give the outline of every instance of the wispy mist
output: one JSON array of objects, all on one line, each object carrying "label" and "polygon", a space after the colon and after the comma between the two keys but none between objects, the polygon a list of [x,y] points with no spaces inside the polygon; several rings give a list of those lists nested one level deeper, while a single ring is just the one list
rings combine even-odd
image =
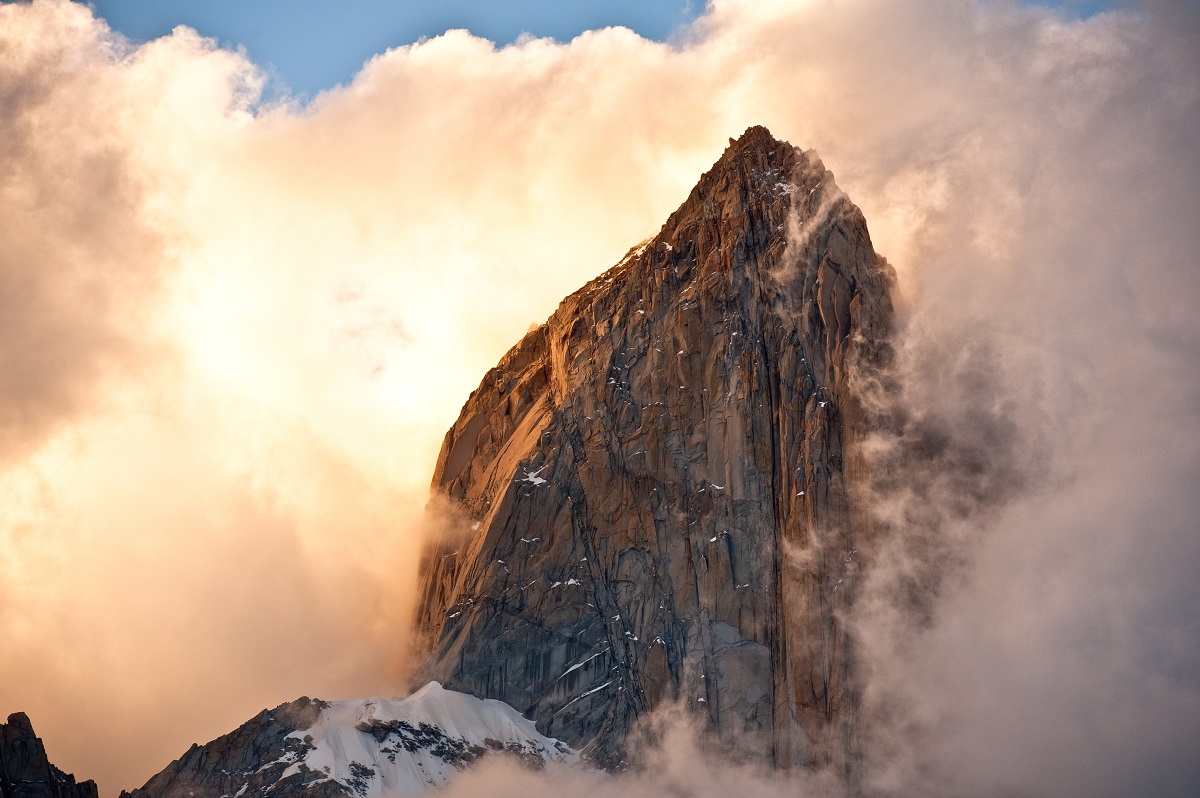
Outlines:
[{"label": "wispy mist", "polygon": [[[877,513],[892,526],[852,621],[868,663],[868,787],[891,794],[1187,795],[1200,783],[1200,490],[1200,157],[1200,28],[1192,5],[1166,3],[1074,22],[1008,4],[961,1],[718,2],[674,45],[654,44],[620,28],[586,34],[568,44],[531,40],[500,50],[461,31],[378,55],[351,84],[302,107],[260,102],[261,73],[243,57],[185,30],[136,48],[120,40],[81,5],[45,0],[0,6],[0,491],[0,712],[28,711],[57,763],[114,791],[138,785],[192,743],[214,738],[264,707],[305,694],[326,698],[403,693],[413,578],[428,480],[442,435],[483,373],[558,301],[656,229],[733,136],[753,123],[819,155],[867,217],[876,246],[898,269],[897,392],[879,398],[899,423],[874,451],[897,466],[878,485]],[[722,776],[671,787],[660,774],[696,775],[693,737],[683,733],[652,781],[655,791],[718,789]],[[552,792],[554,774],[520,776]],[[754,790],[780,786],[746,775]],[[480,790],[483,770],[460,787]]]}]

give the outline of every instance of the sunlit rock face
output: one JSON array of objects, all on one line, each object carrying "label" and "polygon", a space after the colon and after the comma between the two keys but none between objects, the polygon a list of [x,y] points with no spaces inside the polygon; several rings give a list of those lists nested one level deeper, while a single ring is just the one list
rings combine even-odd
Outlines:
[{"label": "sunlit rock face", "polygon": [[29,717],[23,713],[12,713],[5,723],[0,723],[0,798],[98,798],[97,784],[91,780],[76,782],[75,777],[50,763],[42,740],[35,734]]},{"label": "sunlit rock face", "polygon": [[566,299],[545,324],[527,334],[484,378],[444,440],[432,487],[461,519],[425,553],[418,624],[431,646],[420,675],[479,696],[503,700],[536,721],[540,732],[569,742],[597,764],[619,769],[629,756],[625,742],[647,712],[678,699],[707,718],[718,737],[734,750],[767,757],[778,766],[825,764],[849,768],[855,756],[855,655],[839,618],[853,599],[861,546],[870,535],[856,487],[862,475],[854,443],[868,423],[860,388],[888,357],[892,270],[873,250],[864,219],[818,159],[754,127],[731,145],[654,238],[631,250],[619,264]]}]

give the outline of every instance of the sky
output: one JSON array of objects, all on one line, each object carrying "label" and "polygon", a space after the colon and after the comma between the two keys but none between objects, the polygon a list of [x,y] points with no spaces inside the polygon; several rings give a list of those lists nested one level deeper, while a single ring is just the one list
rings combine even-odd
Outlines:
[{"label": "sky", "polygon": [[[348,4],[319,0],[93,0],[92,7],[112,28],[137,42],[147,41],[169,34],[177,25],[186,25],[230,48],[244,47],[247,56],[268,74],[268,93],[310,97],[323,90],[349,83],[367,59],[388,49],[437,36],[451,29],[463,29],[500,45],[510,44],[523,34],[568,42],[584,31],[622,25],[653,41],[667,41],[704,12],[706,4],[697,0],[577,0],[573,2],[548,2],[537,0],[498,3],[487,0],[445,0],[435,3],[387,0],[357,0]],[[1117,6],[1116,0],[1043,0],[1041,4],[1065,15],[1085,18]]]},{"label": "sky", "polygon": [[274,79],[271,89],[309,97],[322,90],[349,83],[367,59],[388,49],[437,36],[451,29],[463,29],[502,45],[510,43],[523,34],[568,41],[586,30],[622,25],[649,39],[662,41],[703,11],[703,4],[692,0],[582,0],[564,3],[532,0],[498,3],[487,0],[447,0],[435,3],[387,0],[357,0],[351,3],[331,3],[324,0],[251,0],[103,0],[93,3],[96,13],[125,35],[140,42],[166,35],[177,25],[186,25],[231,47],[244,46],[248,56]]},{"label": "sky", "polygon": [[[854,622],[870,664],[867,706],[877,724],[866,768],[882,794],[1195,795],[1200,741],[1200,319],[1200,156],[1200,14],[1195,3],[1162,0],[1115,12],[967,0],[720,0],[576,35],[596,22],[484,17],[443,35],[426,20],[379,40],[325,23],[339,55],[307,75],[252,35],[255,25],[287,42],[286,14],[221,17],[222,30],[186,16],[107,23],[105,6],[40,0],[0,5],[0,550],[0,714],[27,711],[60,767],[98,780],[105,797],[140,784],[191,745],[223,734],[264,708],[304,695],[328,699],[404,694],[411,650],[406,634],[430,475],[444,433],[485,371],[566,296],[656,231],[729,141],[753,123],[819,155],[866,217],[875,246],[898,270],[900,401],[908,413],[987,468],[919,467],[877,507],[895,520],[925,501],[927,522],[898,536]],[[929,622],[918,627],[893,612],[897,584],[934,571],[945,577]],[[694,757],[683,743],[663,773],[686,773]]]}]

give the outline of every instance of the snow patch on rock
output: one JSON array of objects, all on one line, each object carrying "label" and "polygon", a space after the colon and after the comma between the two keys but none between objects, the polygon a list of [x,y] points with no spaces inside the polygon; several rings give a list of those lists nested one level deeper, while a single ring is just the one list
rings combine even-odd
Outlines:
[{"label": "snow patch on rock", "polygon": [[537,768],[549,760],[574,761],[577,755],[561,742],[538,733],[533,722],[522,717],[514,708],[498,700],[487,700],[446,689],[434,680],[404,700],[371,699],[328,702],[312,727],[288,735],[311,746],[282,775],[283,780],[306,769],[326,776],[346,788],[346,794],[368,798],[418,798],[431,788],[444,786],[453,775],[484,755],[500,753],[514,756]]}]

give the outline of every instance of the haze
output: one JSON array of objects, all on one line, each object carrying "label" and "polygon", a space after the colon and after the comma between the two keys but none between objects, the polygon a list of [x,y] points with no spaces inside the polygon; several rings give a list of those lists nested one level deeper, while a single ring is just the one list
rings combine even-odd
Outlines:
[{"label": "haze", "polygon": [[[482,374],[564,297],[656,230],[727,143],[752,123],[819,155],[867,217],[875,244],[900,274],[905,410],[986,462],[978,471],[923,470],[881,500],[879,514],[905,524],[914,503],[937,498],[930,522],[904,538],[855,622],[872,637],[870,702],[882,719],[871,784],[894,794],[1192,795],[1200,779],[1200,281],[1200,11],[1182,1],[1070,20],[1045,9],[971,0],[717,1],[671,45],[646,40],[621,27],[586,33],[566,44],[530,38],[500,49],[461,30],[379,54],[351,82],[304,105],[261,101],[264,74],[245,57],[185,29],[135,48],[77,3],[40,0],[0,6],[0,573],[0,713],[27,711],[58,766],[98,781],[106,797],[139,785],[193,743],[214,739],[264,708],[305,694],[328,699],[405,693],[407,623],[429,478],[442,436]],[[896,585],[936,570],[943,585],[922,622],[895,614]]]}]

